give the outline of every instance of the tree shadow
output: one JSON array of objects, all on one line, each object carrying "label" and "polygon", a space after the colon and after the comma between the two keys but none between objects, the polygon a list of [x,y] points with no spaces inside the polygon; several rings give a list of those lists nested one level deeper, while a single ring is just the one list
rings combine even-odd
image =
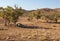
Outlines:
[{"label": "tree shadow", "polygon": [[32,29],[54,29],[52,28],[41,27],[33,25],[34,26],[29,26],[22,24],[18,23],[20,24],[16,24],[17,27],[25,28]]}]

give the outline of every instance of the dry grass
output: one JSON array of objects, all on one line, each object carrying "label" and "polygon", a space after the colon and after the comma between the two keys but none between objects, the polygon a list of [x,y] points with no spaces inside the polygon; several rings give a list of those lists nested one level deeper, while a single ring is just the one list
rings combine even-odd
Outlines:
[{"label": "dry grass", "polygon": [[[45,37],[48,36],[52,39],[60,39],[60,32],[59,34],[60,30],[60,27],[59,29],[60,25],[60,24],[54,24],[42,23],[32,23],[28,22],[28,24],[26,23],[24,24],[24,22],[20,22],[25,25],[36,25],[40,27],[44,27],[41,29],[42,28],[35,29],[31,29],[18,27],[5,27],[1,25],[0,28],[0,41],[41,41],[47,38]],[[44,29],[46,28],[53,28],[51,29]],[[3,30],[1,30],[2,27]]]},{"label": "dry grass", "polygon": [[[22,21],[21,20],[18,22],[16,23],[20,23],[28,26],[40,26],[36,29],[37,28],[30,28],[32,29],[28,28],[16,27],[6,27],[2,25],[4,24],[0,24],[0,41],[54,41],[52,40],[58,41],[60,38],[60,24],[46,23],[40,22],[42,21],[36,22]],[[48,38],[47,39],[47,37],[48,37]]]}]

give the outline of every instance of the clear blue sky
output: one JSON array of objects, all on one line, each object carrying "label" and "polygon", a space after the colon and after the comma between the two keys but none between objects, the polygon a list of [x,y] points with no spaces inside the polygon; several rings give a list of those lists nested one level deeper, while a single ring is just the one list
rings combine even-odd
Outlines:
[{"label": "clear blue sky", "polygon": [[16,3],[19,7],[23,7],[21,8],[29,10],[33,9],[44,8],[60,8],[60,0],[0,0],[0,6],[6,7],[8,5],[13,7]]}]

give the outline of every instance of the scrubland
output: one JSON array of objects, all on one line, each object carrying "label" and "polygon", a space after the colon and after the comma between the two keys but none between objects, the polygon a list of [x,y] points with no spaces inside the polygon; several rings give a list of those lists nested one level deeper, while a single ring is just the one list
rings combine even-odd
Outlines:
[{"label": "scrubland", "polygon": [[26,28],[20,27],[8,26],[6,27],[2,24],[4,23],[0,24],[0,41],[59,41],[60,39],[60,24],[56,23],[47,23],[39,21],[37,22],[23,21],[20,20],[20,21],[16,23],[20,23],[27,26],[39,26],[36,28]]}]

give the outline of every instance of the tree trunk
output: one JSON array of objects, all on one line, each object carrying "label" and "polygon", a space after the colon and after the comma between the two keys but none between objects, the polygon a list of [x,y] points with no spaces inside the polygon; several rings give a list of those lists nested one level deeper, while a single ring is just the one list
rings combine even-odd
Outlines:
[{"label": "tree trunk", "polygon": [[10,21],[5,19],[4,22],[5,22],[4,26],[9,26],[10,22]]},{"label": "tree trunk", "polygon": [[7,26],[7,22],[8,21],[4,20],[4,26]]},{"label": "tree trunk", "polygon": [[59,20],[55,19],[56,23],[57,23],[57,21]]}]

